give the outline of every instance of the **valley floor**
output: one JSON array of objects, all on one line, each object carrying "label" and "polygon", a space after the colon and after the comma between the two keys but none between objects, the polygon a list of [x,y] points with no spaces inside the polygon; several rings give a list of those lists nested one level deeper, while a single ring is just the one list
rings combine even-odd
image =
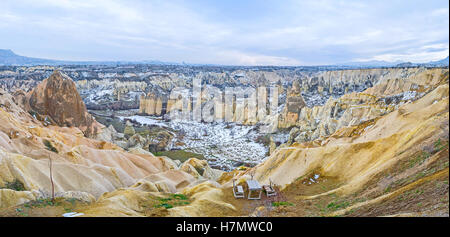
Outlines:
[{"label": "valley floor", "polygon": [[[17,217],[78,215],[82,217],[110,216],[171,217],[188,217],[257,216],[268,217],[301,216],[305,217],[318,216],[449,216],[449,90],[448,71],[422,71],[420,77],[402,78],[391,78],[361,93],[347,94],[341,101],[334,101],[348,112],[340,118],[350,123],[334,128],[333,133],[309,140],[293,140],[271,148],[270,155],[253,167],[240,166],[227,172],[211,168],[206,160],[194,158],[175,160],[156,152],[150,152],[151,146],[138,146],[143,137],[148,135],[126,124],[123,133],[114,133],[110,125],[106,128],[84,111],[86,123],[77,127],[65,127],[29,110],[21,101],[40,101],[39,92],[31,92],[21,99],[0,89],[0,215]],[[260,154],[245,146],[247,139],[256,139],[251,127],[217,124],[211,128],[203,124],[174,123],[172,129],[186,130],[186,140],[176,146],[203,144],[208,146],[232,141],[232,154],[245,162]],[[261,200],[235,199],[232,190],[234,181],[248,193],[246,183],[247,179],[255,179],[261,184],[276,183],[277,196],[269,198],[263,194]],[[381,114],[376,93],[409,91],[414,83],[420,84],[421,96],[398,104]],[[55,84],[47,82],[73,83],[56,72],[48,81],[37,87],[38,91]],[[330,106],[310,110],[312,116],[320,112],[325,117],[333,114]],[[331,117],[315,130],[325,131],[338,123]],[[103,129],[101,134],[112,137],[109,141],[87,136],[92,133],[99,134],[97,129]],[[127,139],[115,143],[114,136],[122,138],[127,135]],[[160,132],[170,138],[172,130]],[[62,118],[72,114],[73,110],[67,110]],[[304,122],[297,127],[304,129],[309,123]],[[53,188],[56,194],[54,200],[50,199]],[[133,130],[130,137],[126,130]],[[80,97],[76,105],[82,105]]]}]

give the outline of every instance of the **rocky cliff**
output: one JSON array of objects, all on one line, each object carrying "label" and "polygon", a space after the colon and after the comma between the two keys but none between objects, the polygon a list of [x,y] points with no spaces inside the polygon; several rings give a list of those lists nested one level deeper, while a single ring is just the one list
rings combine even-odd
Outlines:
[{"label": "rocky cliff", "polygon": [[[346,106],[356,105],[357,110],[352,113],[346,109],[342,116],[348,116],[347,122],[341,125],[336,121],[337,126],[308,142],[302,137],[299,142],[277,148],[267,160],[245,173],[241,179],[247,179],[249,173],[254,173],[255,179],[263,183],[271,181],[280,185],[286,198],[292,202],[290,207],[283,208],[282,215],[280,209],[273,211],[262,208],[259,214],[272,216],[325,215],[329,216],[344,215],[370,216],[378,215],[425,216],[448,216],[448,164],[449,160],[448,145],[449,98],[448,69],[420,70],[406,77],[386,78],[362,93],[351,93],[340,98],[339,102],[347,101]],[[422,95],[402,100],[404,92],[414,91]],[[311,119],[320,118],[320,109],[313,110],[305,114],[311,113]],[[388,101],[395,101],[391,96],[399,94],[401,102],[391,106]],[[375,105],[381,101],[389,108],[382,108]],[[323,113],[332,118],[331,109]],[[368,109],[361,110],[359,104],[365,104]],[[306,129],[306,122],[296,130]],[[329,120],[320,124],[331,124]],[[375,108],[380,111],[373,112]]]},{"label": "rocky cliff", "polygon": [[[344,215],[367,216],[448,216],[449,128],[449,69],[419,69],[392,71],[377,68],[373,85],[356,90],[339,97],[330,97],[324,102],[312,107],[308,106],[308,91],[319,90],[325,93],[330,90],[309,87],[305,93],[300,82],[289,88],[284,113],[292,125],[291,141],[278,147],[272,145],[270,156],[254,168],[241,167],[231,172],[220,172],[210,168],[206,162],[191,158],[182,164],[166,157],[158,157],[138,146],[127,151],[109,142],[85,138],[77,127],[59,126],[51,116],[47,121],[44,113],[30,113],[22,108],[31,98],[19,91],[13,96],[0,88],[0,216],[59,216],[68,211],[57,205],[47,209],[42,203],[48,203],[51,189],[50,166],[57,195],[56,202],[89,216],[340,216]],[[275,183],[281,195],[259,201],[234,198],[231,191],[232,179],[243,186],[251,177],[263,184]],[[46,85],[31,92],[53,95],[63,101],[76,95],[59,95],[55,92],[45,92]],[[78,103],[60,103],[52,101],[56,111],[62,106],[73,106],[77,109]],[[55,84],[68,88],[72,86],[57,78]],[[36,98],[34,104],[38,109],[42,104],[43,98]],[[365,83],[363,78],[354,77],[356,84]],[[200,100],[208,100],[205,93]],[[341,75],[333,71],[330,75]]]},{"label": "rocky cliff", "polygon": [[91,136],[97,133],[101,127],[101,124],[97,123],[93,117],[87,112],[85,105],[77,91],[75,84],[69,77],[56,70],[50,77],[44,80],[35,88],[27,94],[27,105],[28,105],[31,113],[37,113],[42,116],[48,116],[49,120],[48,122],[55,122],[58,126],[73,127],[78,127],[87,136]]},{"label": "rocky cliff", "polygon": [[[291,132],[291,139],[298,142],[311,141],[319,138],[328,136],[343,127],[356,125],[375,118],[390,112],[396,109],[403,104],[417,100],[440,84],[448,75],[448,69],[433,69],[415,68],[413,69],[389,69],[383,70],[379,69],[365,70],[360,71],[361,75],[357,76],[356,72],[326,73],[329,77],[328,81],[341,81],[340,83],[332,82],[336,84],[343,84],[342,79],[349,80],[350,76],[342,76],[349,74],[355,77],[354,83],[361,84],[360,77],[367,78],[372,78],[373,86],[365,89],[348,93],[340,97],[329,97],[325,104],[311,107],[303,106],[294,106],[300,110],[293,114],[283,113],[279,122],[279,128],[290,127],[294,128]],[[289,104],[286,104],[285,112],[289,108]],[[332,78],[331,75],[338,75],[338,78]],[[366,76],[369,72],[373,73],[372,76]],[[288,103],[292,96],[288,95]]]},{"label": "rocky cliff", "polygon": [[[106,193],[122,188],[129,188],[133,190],[143,190],[147,192],[175,193],[192,184],[206,181],[206,177],[216,176],[206,163],[190,161],[189,170],[187,163],[181,170],[181,164],[166,157],[156,157],[151,153],[138,147],[126,151],[111,143],[84,137],[79,128],[75,127],[60,126],[56,123],[46,123],[38,120],[36,114],[26,112],[20,103],[11,95],[0,88],[0,209],[51,197],[51,181],[53,181],[57,198],[82,200],[86,202],[92,202]],[[72,90],[73,82],[56,72],[52,77],[33,90],[31,94],[31,104],[42,113],[52,114],[56,112],[55,120],[60,122],[64,125],[87,125],[83,121],[88,121],[74,115],[70,117],[70,105],[74,111],[78,108],[84,111],[77,103],[61,103],[69,99],[79,99]],[[40,97],[36,98],[39,91],[46,95],[47,99]],[[61,86],[59,93],[64,92],[68,95],[58,95],[58,90],[53,91]],[[200,174],[196,171],[201,169],[209,172]],[[50,101],[49,95],[60,101]],[[55,107],[45,107],[46,103]],[[58,111],[66,114],[59,116]],[[76,117],[82,120],[76,122]]]}]

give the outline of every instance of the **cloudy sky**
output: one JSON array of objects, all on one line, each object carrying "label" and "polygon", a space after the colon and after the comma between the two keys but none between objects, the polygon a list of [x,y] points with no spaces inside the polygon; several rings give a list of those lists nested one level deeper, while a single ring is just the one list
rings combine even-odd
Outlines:
[{"label": "cloudy sky", "polygon": [[68,60],[157,60],[175,62],[239,65],[315,65],[374,60],[424,62],[441,59],[449,55],[449,4],[447,0],[424,1],[407,0],[401,1],[392,0],[378,1],[326,0],[303,1],[297,0],[190,0],[162,0],[158,1],[118,0],[75,1],[65,0],[1,0],[0,5],[0,48],[12,50],[20,55],[44,58]]}]

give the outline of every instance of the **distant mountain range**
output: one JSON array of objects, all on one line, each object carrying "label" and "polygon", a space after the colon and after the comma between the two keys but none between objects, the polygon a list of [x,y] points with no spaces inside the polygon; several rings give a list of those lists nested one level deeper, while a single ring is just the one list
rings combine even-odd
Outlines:
[{"label": "distant mountain range", "polygon": [[447,56],[447,57],[441,60],[429,62],[429,64],[437,65],[442,66],[440,65],[445,66],[449,66],[449,56]]},{"label": "distant mountain range", "polygon": [[[22,56],[15,54],[12,50],[8,49],[0,49],[0,65],[26,66],[39,65],[112,65],[135,64],[143,64],[166,65],[201,65],[199,64],[188,64],[184,63],[164,62],[155,60],[133,61],[72,61],[56,60],[37,58]],[[351,62],[333,65],[329,66],[346,67],[355,68],[362,67],[366,68],[375,67],[402,67],[425,66],[449,66],[449,59],[448,55],[445,59],[423,63],[416,63],[397,61],[395,62],[379,61]]]},{"label": "distant mountain range", "polygon": [[17,55],[11,50],[8,50],[0,49],[0,65],[23,65],[44,64],[54,64],[58,61],[36,58],[28,57]]},{"label": "distant mountain range", "polygon": [[26,66],[39,65],[112,65],[135,64],[143,64],[166,65],[177,65],[180,63],[165,62],[153,60],[135,61],[75,61],[57,60],[37,58],[22,56],[15,54],[12,50],[8,49],[0,49],[0,65]]},{"label": "distant mountain range", "polygon": [[449,58],[447,55],[447,57],[441,60],[422,63],[417,63],[398,61],[392,62],[382,61],[372,60],[374,61],[355,62],[351,62],[339,64],[336,65],[339,66],[360,67],[404,67],[425,66],[449,66]]},{"label": "distant mountain range", "polygon": [[370,61],[364,61],[358,62],[360,61],[336,64],[337,66],[341,66],[360,67],[392,67],[404,62],[398,61],[394,62],[380,61],[376,60],[372,60]]}]

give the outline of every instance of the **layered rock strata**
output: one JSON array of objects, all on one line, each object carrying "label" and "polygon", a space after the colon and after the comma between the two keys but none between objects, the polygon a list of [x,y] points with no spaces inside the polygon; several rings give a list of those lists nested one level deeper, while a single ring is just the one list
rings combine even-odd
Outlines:
[{"label": "layered rock strata", "polygon": [[101,124],[97,123],[93,117],[87,112],[85,105],[77,91],[75,84],[69,77],[56,70],[51,76],[43,81],[35,88],[27,94],[26,103],[31,113],[36,113],[42,116],[47,116],[51,121],[46,122],[53,122],[60,126],[73,127],[77,127],[87,136],[92,136],[96,134],[102,126]]}]

